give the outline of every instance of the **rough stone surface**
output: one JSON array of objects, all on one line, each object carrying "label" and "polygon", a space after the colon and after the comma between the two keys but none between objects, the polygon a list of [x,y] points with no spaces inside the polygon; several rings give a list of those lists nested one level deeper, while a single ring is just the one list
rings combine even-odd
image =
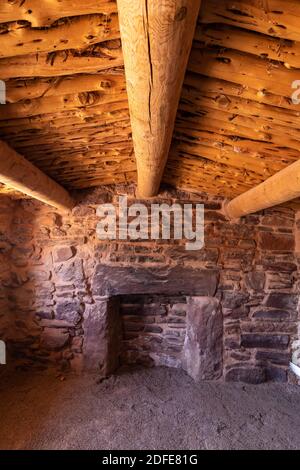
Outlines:
[{"label": "rough stone surface", "polygon": [[74,283],[78,283],[82,282],[83,278],[83,274],[82,263],[80,259],[76,259],[78,260],[68,262],[66,263],[58,264],[54,269],[56,275],[59,281],[66,283],[70,282]]},{"label": "rough stone surface", "polygon": [[264,334],[258,335],[260,334],[243,334],[241,337],[241,346],[251,348],[255,348],[259,347],[264,348],[280,349],[284,349],[288,347],[289,341],[289,335],[282,335]]},{"label": "rough stone surface", "polygon": [[113,299],[99,300],[94,304],[89,306],[86,311],[83,326],[84,330],[83,353],[83,370],[91,372],[99,372],[105,377],[113,373],[119,365],[120,361],[121,325],[119,311],[118,299]]},{"label": "rough stone surface", "polygon": [[93,281],[93,291],[94,295],[117,295],[128,294],[129,290],[136,294],[155,294],[178,295],[182,294],[191,295],[203,295],[212,296],[216,293],[218,274],[216,270],[205,270],[179,267],[158,267],[154,268],[150,266],[146,268],[142,267],[126,267],[104,266],[99,264],[96,269],[95,275]]},{"label": "rough stone surface", "polygon": [[263,361],[263,363],[273,364],[277,365],[288,366],[291,359],[290,354],[289,352],[277,351],[270,351],[258,350],[256,354],[256,360],[259,361]]},{"label": "rough stone surface", "polygon": [[222,373],[222,348],[223,326],[222,315],[218,299],[206,297],[189,297],[187,309],[187,329],[183,352],[183,367],[191,377],[193,377],[195,381],[216,379],[220,377]]},{"label": "rough stone surface", "polygon": [[246,292],[229,292],[225,291],[223,295],[222,304],[224,308],[233,309],[240,307],[247,302],[249,298],[249,294]]},{"label": "rough stone surface", "polygon": [[292,294],[280,293],[274,292],[269,295],[266,301],[266,306],[275,308],[296,310],[299,299],[299,295],[297,294]]},{"label": "rough stone surface", "polygon": [[263,232],[259,234],[259,244],[260,248],[264,250],[281,251],[294,251],[295,242],[294,237],[290,235],[280,234],[274,234],[270,232]]},{"label": "rough stone surface", "polygon": [[266,373],[264,369],[259,367],[247,368],[236,367],[226,372],[225,379],[226,381],[243,382],[251,384],[258,384],[262,383],[266,381]]},{"label": "rough stone surface", "polygon": [[245,283],[247,288],[252,289],[256,291],[263,291],[265,284],[265,279],[266,277],[264,272],[253,271],[255,272],[250,272],[245,275]]},{"label": "rough stone surface", "polygon": [[253,318],[260,319],[266,319],[274,321],[282,321],[290,319],[291,315],[289,311],[278,309],[259,309],[253,313]]},{"label": "rough stone surface", "polygon": [[[195,195],[175,190],[163,190],[158,199],[143,201],[148,208],[152,202],[204,203],[206,208],[205,225],[205,247],[199,251],[187,252],[181,240],[99,240],[96,235],[97,217],[96,210],[99,203],[109,202],[117,206],[119,194],[128,194],[129,204],[134,201],[134,188],[118,185],[89,191],[80,195],[80,202],[71,214],[60,215],[52,208],[32,200],[14,201],[3,197],[0,201],[0,337],[9,343],[8,360],[12,367],[30,370],[55,367],[58,371],[83,370],[88,314],[99,300],[98,295],[122,296],[120,315],[123,328],[121,359],[125,362],[180,367],[186,326],[186,296],[209,296],[219,300],[223,315],[223,378],[233,369],[259,369],[266,380],[284,380],[289,364],[272,361],[263,352],[285,353],[296,360],[300,361],[298,326],[300,246],[300,223],[291,209],[280,207],[242,218],[238,223],[226,221],[220,212],[222,198],[199,194]],[[46,349],[40,340],[45,329],[66,330],[69,338],[60,351]],[[245,335],[260,335],[260,341],[245,344]],[[292,242],[294,226],[296,231],[297,253]],[[267,335],[284,337],[284,340],[265,339]],[[142,310],[139,305],[138,296],[144,297]],[[152,296],[161,296],[160,300],[149,302]],[[136,296],[135,301],[129,300],[126,296]],[[137,318],[142,311],[143,320]],[[279,370],[266,370],[276,366]]]},{"label": "rough stone surface", "polygon": [[286,382],[287,378],[287,370],[282,368],[276,367],[268,367],[265,369],[266,377],[267,381],[282,382]]},{"label": "rough stone surface", "polygon": [[41,336],[41,342],[42,346],[46,349],[53,350],[58,350],[63,348],[67,343],[69,339],[69,334],[67,331],[60,329],[55,329],[45,328]]},{"label": "rough stone surface", "polygon": [[72,246],[64,246],[66,247],[61,247],[55,248],[54,253],[54,261],[57,262],[62,262],[67,261],[72,258],[75,255],[76,251],[74,247]]},{"label": "rough stone surface", "polygon": [[83,308],[78,301],[74,300],[70,300],[72,301],[65,301],[59,302],[56,306],[56,318],[59,320],[65,321],[71,323],[75,325],[80,321],[81,315],[82,311],[83,313]]},{"label": "rough stone surface", "polygon": [[123,363],[147,365],[167,365],[171,367],[181,367],[181,355],[186,332],[186,315],[187,305],[185,296],[150,295],[145,297],[144,295],[129,295],[120,297],[120,313],[122,321],[123,340],[122,343],[122,354],[121,358]]}]

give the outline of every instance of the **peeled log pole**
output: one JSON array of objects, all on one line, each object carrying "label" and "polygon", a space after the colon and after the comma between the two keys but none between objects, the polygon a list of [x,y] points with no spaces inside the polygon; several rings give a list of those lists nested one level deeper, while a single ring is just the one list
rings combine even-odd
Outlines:
[{"label": "peeled log pole", "polygon": [[227,217],[231,219],[237,219],[242,216],[256,212],[291,200],[300,196],[300,160],[299,160],[275,174],[259,185],[249,190],[225,204],[223,209]]},{"label": "peeled log pole", "polygon": [[123,53],[132,130],[132,134],[138,173],[138,194],[143,197],[151,197],[157,194],[169,151],[180,94],[194,34],[201,0],[117,0]]},{"label": "peeled log pole", "polygon": [[10,147],[4,142],[0,140],[0,182],[23,193],[63,211],[71,210],[74,207],[75,203],[66,190],[54,181]]}]

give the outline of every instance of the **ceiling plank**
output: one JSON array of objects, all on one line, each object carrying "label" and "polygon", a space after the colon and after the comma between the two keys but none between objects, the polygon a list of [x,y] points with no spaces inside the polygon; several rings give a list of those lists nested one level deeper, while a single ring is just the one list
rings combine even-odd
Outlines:
[{"label": "ceiling plank", "polygon": [[114,12],[118,12],[115,1],[107,0],[85,0],[84,2],[81,0],[44,0],[41,8],[41,0],[26,0],[26,2],[15,2],[7,1],[1,6],[0,17],[0,22],[9,22],[21,20],[30,22],[33,27],[43,27],[51,25],[55,21],[61,18],[76,16],[101,12],[106,14]]},{"label": "ceiling plank", "polygon": [[283,63],[287,66],[298,68],[300,67],[300,43],[281,39],[274,37],[268,36],[251,31],[244,30],[230,26],[219,24],[217,25],[213,24],[211,25],[199,24],[196,31],[195,39],[207,46],[216,46],[222,48],[228,48],[254,55],[261,58],[275,60]]},{"label": "ceiling plank", "polygon": [[61,186],[54,181],[10,147],[4,142],[0,140],[0,182],[14,189],[54,207],[62,211],[66,211],[70,210],[74,207],[75,203],[67,191]]},{"label": "ceiling plank", "polygon": [[0,57],[10,57],[22,55],[63,50],[67,49],[81,49],[94,44],[111,39],[118,39],[119,35],[118,15],[114,13],[109,15],[101,14],[79,16],[71,19],[61,21],[56,25],[52,27],[44,29],[39,29],[31,28],[29,24],[23,24],[18,22],[10,23],[6,23],[1,32],[1,46]]},{"label": "ceiling plank", "polygon": [[103,111],[107,108],[108,112],[111,103],[118,103],[126,100],[126,92],[112,89],[112,91],[103,93],[100,91],[95,91],[71,94],[52,96],[48,96],[31,100],[8,104],[4,107],[0,108],[0,121],[9,119],[24,118],[38,115],[65,111],[79,108],[92,107],[99,104],[103,105]]},{"label": "ceiling plank", "polygon": [[141,197],[150,197],[157,194],[169,151],[182,84],[191,47],[201,0],[190,1],[186,0],[163,1],[151,0],[117,0],[118,4],[120,27],[132,129],[132,133],[138,172],[138,191]]},{"label": "ceiling plank", "polygon": [[272,61],[252,55],[233,50],[223,50],[205,48],[199,42],[195,42],[191,54],[188,66],[188,70],[206,76],[228,81],[258,90],[264,93],[272,93],[276,95],[291,97],[293,91],[292,82],[299,79],[299,72],[294,69],[289,69],[279,62],[273,63]]},{"label": "ceiling plank", "polygon": [[223,95],[229,95],[234,96],[237,98],[242,98],[278,108],[282,108],[286,110],[292,110],[299,111],[299,105],[293,104],[290,95],[286,97],[268,92],[265,90],[251,88],[242,84],[238,84],[233,82],[197,74],[198,73],[187,72],[183,88],[198,90],[199,92],[214,93],[219,93]]},{"label": "ceiling plank", "polygon": [[258,0],[236,0],[234,1],[206,0],[201,11],[201,21],[204,23],[222,23],[242,28],[259,32],[268,35],[285,39],[300,41],[299,23],[300,11],[300,4],[298,0],[270,0],[266,1]]},{"label": "ceiling plank", "polygon": [[80,74],[82,75],[69,76],[57,78],[39,79],[41,78],[26,80],[9,80],[6,84],[6,99],[7,103],[16,103],[25,100],[29,100],[53,96],[59,96],[67,94],[82,93],[93,91],[100,91],[106,95],[126,90],[124,74]]},{"label": "ceiling plank", "polygon": [[115,39],[90,46],[79,51],[72,49],[66,49],[67,43],[64,49],[59,51],[43,52],[0,59],[0,77],[4,80],[21,77],[53,77],[85,73],[98,73],[114,67],[123,67],[123,58],[119,39]]}]

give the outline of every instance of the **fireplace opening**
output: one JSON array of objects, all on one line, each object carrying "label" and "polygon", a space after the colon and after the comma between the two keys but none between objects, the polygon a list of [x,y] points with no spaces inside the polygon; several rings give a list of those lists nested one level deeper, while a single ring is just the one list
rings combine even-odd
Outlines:
[{"label": "fireplace opening", "polygon": [[114,373],[123,364],[150,366],[164,366],[176,368],[182,368],[197,381],[219,379],[223,373],[223,318],[220,302],[216,297],[155,294],[143,294],[139,293],[108,296],[95,298],[95,303],[90,305],[85,314],[84,324],[83,365],[85,371],[100,372],[102,376],[106,377]]},{"label": "fireplace opening", "polygon": [[187,300],[186,296],[142,295],[122,295],[119,299],[122,332],[121,355],[121,364],[135,364],[149,366],[160,365],[172,367],[181,367],[182,355],[186,333]]}]

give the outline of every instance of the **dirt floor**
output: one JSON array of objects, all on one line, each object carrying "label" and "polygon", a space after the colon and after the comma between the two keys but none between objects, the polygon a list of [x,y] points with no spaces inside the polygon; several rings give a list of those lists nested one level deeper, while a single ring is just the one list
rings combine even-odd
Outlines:
[{"label": "dirt floor", "polygon": [[97,385],[95,377],[72,377],[62,381],[52,376],[22,374],[11,378],[2,379],[0,383],[0,449],[145,449],[149,450],[214,449],[300,449],[300,387],[272,384],[257,386],[238,384],[205,383],[195,384],[183,371],[164,368],[149,369],[124,369],[117,375]]}]

